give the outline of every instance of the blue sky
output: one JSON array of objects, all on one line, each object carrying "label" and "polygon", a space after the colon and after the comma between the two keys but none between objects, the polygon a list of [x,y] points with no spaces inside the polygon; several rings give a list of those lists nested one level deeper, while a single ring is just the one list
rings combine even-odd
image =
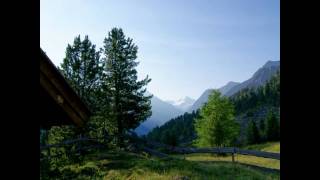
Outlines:
[{"label": "blue sky", "polygon": [[140,64],[137,69],[139,77],[143,79],[147,74],[153,79],[147,87],[149,91],[164,100],[176,100],[186,96],[196,99],[208,88],[218,88],[231,81],[241,82],[251,77],[252,74],[268,60],[280,60],[280,5],[279,0],[172,0],[130,0],[53,0],[40,0],[40,46],[56,65],[60,65],[65,54],[65,49],[68,43],[72,43],[75,36],[79,34],[83,37],[89,34],[89,39],[99,47],[102,47],[103,40],[112,27],[121,27],[126,35],[132,38],[139,48],[138,53],[138,60]]}]

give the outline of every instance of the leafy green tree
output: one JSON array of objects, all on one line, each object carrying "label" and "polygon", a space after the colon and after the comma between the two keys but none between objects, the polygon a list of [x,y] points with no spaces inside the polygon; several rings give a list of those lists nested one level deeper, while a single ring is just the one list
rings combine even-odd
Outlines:
[{"label": "leafy green tree", "polygon": [[136,66],[140,63],[136,62],[138,47],[133,43],[131,38],[126,38],[121,28],[114,28],[108,33],[108,37],[104,38],[104,47],[103,52],[105,56],[104,60],[105,62],[105,73],[106,77],[104,86],[105,92],[110,99],[110,116],[117,127],[118,143],[121,147],[124,141],[123,136],[126,131],[127,130],[136,128],[139,124],[151,116],[151,102],[150,100],[152,96],[145,96],[146,88],[144,88],[151,80],[148,76],[144,79],[140,81],[137,80],[137,73]]},{"label": "leafy green tree", "polygon": [[66,51],[66,55],[59,69],[72,87],[80,97],[89,107],[92,111],[96,111],[99,107],[98,103],[99,101],[97,95],[99,94],[101,83],[102,79],[103,65],[100,59],[100,51],[97,51],[95,45],[91,43],[87,35],[82,42],[80,36],[75,37],[74,41],[72,45],[68,44]]},{"label": "leafy green tree", "polygon": [[247,143],[250,144],[255,144],[260,143],[261,138],[260,135],[258,128],[254,120],[251,119],[248,125],[247,130]]},{"label": "leafy green tree", "polygon": [[279,122],[276,116],[276,114],[272,111],[271,110],[268,114],[267,119],[267,125],[266,132],[267,140],[270,141],[275,141],[280,140],[280,127]]},{"label": "leafy green tree", "polygon": [[195,128],[197,133],[198,139],[196,140],[196,144],[201,147],[204,146],[215,146],[219,147],[232,145],[239,133],[239,124],[235,120],[234,111],[234,107],[227,97],[222,97],[220,91],[214,90],[210,96],[208,102],[201,108],[200,113],[200,118],[196,119],[195,124]]},{"label": "leafy green tree", "polygon": [[[54,169],[58,169],[58,168],[71,163],[75,161],[75,156],[72,157],[66,152],[74,150],[77,146],[73,145],[71,146],[50,148],[47,153],[47,155],[52,156],[56,156],[56,158],[52,158],[49,160],[50,166],[50,168]],[[64,142],[62,141],[73,139],[77,137],[77,131],[76,131],[74,126],[54,126],[49,130],[47,132],[47,144],[58,144]]]}]

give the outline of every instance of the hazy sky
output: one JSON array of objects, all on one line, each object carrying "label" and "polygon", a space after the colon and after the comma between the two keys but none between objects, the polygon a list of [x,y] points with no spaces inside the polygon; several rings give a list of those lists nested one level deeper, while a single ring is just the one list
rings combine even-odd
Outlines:
[{"label": "hazy sky", "polygon": [[40,46],[56,65],[60,65],[65,54],[65,49],[68,43],[72,43],[75,36],[79,34],[83,37],[89,34],[89,39],[100,48],[105,36],[114,27],[121,27],[126,35],[132,38],[139,48],[138,53],[138,59],[141,63],[138,67],[139,77],[143,79],[147,74],[153,79],[147,87],[149,91],[164,100],[176,100],[186,96],[196,99],[208,88],[218,88],[230,81],[242,82],[247,79],[268,60],[280,60],[280,4],[278,0],[158,0],[46,0],[41,0],[40,19]]}]

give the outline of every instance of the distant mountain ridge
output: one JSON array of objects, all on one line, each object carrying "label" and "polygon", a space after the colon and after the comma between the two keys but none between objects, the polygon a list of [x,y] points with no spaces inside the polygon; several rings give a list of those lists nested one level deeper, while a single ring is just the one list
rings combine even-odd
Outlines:
[{"label": "distant mountain ridge", "polygon": [[[251,78],[241,83],[231,81],[229,82],[224,86],[218,89],[221,93],[221,94],[226,96],[229,97],[233,95],[241,90],[245,88],[258,87],[265,84],[279,69],[280,71],[280,61],[267,61],[264,65],[255,72]],[[191,112],[200,108],[201,108],[202,105],[208,101],[208,98],[213,89],[208,89],[203,92],[203,93],[188,110],[188,112]]]},{"label": "distant mountain ridge", "polygon": [[[171,119],[176,117],[186,112],[191,112],[200,108],[203,104],[207,102],[208,98],[211,93],[213,89],[206,89],[203,93],[195,102],[193,99],[187,97],[179,100],[175,102],[176,101],[164,101],[155,96],[151,99],[152,111],[152,116],[142,123],[139,127],[134,130],[138,135],[142,135],[146,134],[156,126],[160,126]],[[280,61],[267,61],[264,66],[263,66],[256,71],[251,78],[241,83],[237,82],[230,81],[224,86],[218,89],[222,95],[229,97],[233,95],[241,90],[246,88],[257,87],[264,85],[280,68]]]},{"label": "distant mountain ridge", "polygon": [[235,82],[231,81],[229,82],[224,86],[218,89],[221,93],[223,95],[224,95],[231,89],[236,86],[240,84],[239,82]]},{"label": "distant mountain ridge", "polygon": [[234,95],[237,92],[245,88],[258,87],[266,83],[280,68],[280,61],[268,61],[265,65],[257,70],[250,79],[247,80],[230,89],[225,95],[229,97],[230,96]]},{"label": "distant mountain ridge", "polygon": [[195,100],[187,96],[183,98],[178,100],[179,101],[165,101],[171,104],[182,111],[185,112],[192,106],[195,101]]},{"label": "distant mountain ridge", "polygon": [[[162,100],[154,95],[153,96],[151,100],[152,112],[152,116],[147,119],[147,120],[140,124],[140,126],[135,129],[135,131],[138,135],[142,135],[146,134],[152,129],[157,126],[160,126],[172,118],[177,116],[183,114],[183,112],[174,106]],[[152,93],[148,92],[146,94],[150,95]]]},{"label": "distant mountain ridge", "polygon": [[[195,102],[188,110],[188,112],[191,112],[196,110],[200,108],[201,108],[202,105],[207,102],[209,96],[213,90],[214,89],[207,89]],[[229,90],[235,86],[236,86],[241,83],[231,81],[229,82],[224,86],[218,89],[221,93],[223,95],[225,95]]]},{"label": "distant mountain ridge", "polygon": [[[262,121],[266,127],[266,119],[268,115],[271,111],[275,113],[276,117],[280,119],[280,71],[274,75],[263,85],[258,88],[247,88],[240,91],[230,97],[230,101],[234,104],[235,112],[235,120],[239,123],[240,127],[240,133],[235,143],[239,145],[245,145],[247,142],[247,130],[249,122],[252,120],[255,122],[258,127],[259,131],[263,131],[261,125]],[[191,113],[186,113],[183,115],[172,119],[163,125],[158,128],[152,130],[146,137],[150,140],[168,144],[176,143],[180,146],[186,145],[190,145],[195,138],[197,137],[195,128],[193,125],[195,121],[199,115],[199,111]],[[261,141],[267,141],[263,135]],[[170,139],[174,139],[176,141],[171,141]]]}]

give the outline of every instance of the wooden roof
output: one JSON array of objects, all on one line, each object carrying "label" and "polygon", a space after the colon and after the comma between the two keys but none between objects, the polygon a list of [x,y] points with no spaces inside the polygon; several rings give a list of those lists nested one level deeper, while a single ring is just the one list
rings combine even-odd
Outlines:
[{"label": "wooden roof", "polygon": [[55,125],[66,125],[73,124],[79,127],[82,127],[89,117],[91,113],[84,103],[83,103],[78,95],[74,91],[67,82],[62,75],[40,47],[40,127],[45,128],[49,128]]}]

